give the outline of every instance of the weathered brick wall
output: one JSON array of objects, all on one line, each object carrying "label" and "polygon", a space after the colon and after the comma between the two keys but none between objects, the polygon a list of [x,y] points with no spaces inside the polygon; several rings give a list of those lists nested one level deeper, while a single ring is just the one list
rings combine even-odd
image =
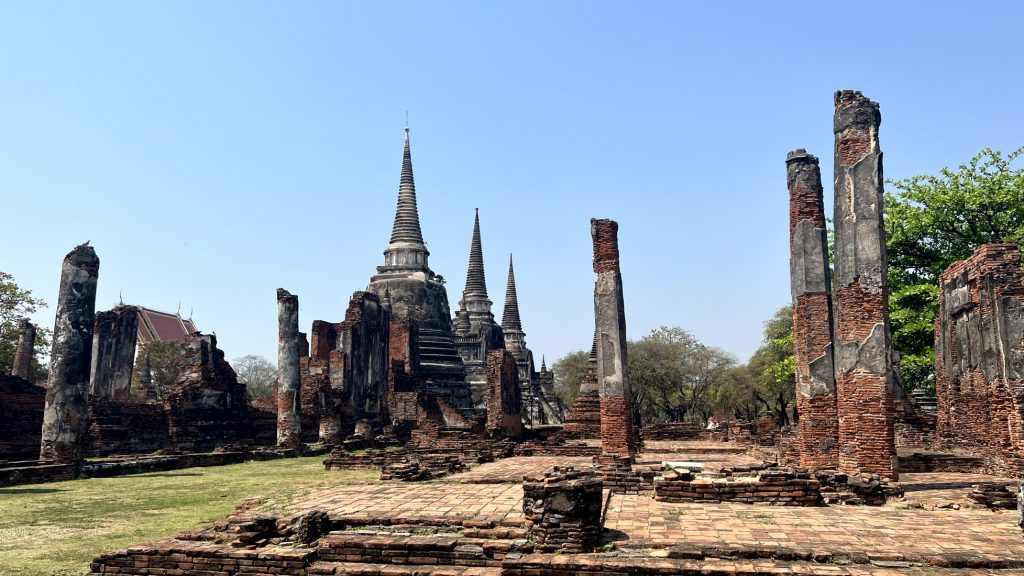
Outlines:
[{"label": "weathered brick wall", "polygon": [[936,339],[936,388],[938,399],[937,430],[946,442],[967,445],[996,460],[996,464],[1006,473],[1024,474],[1024,431],[1021,426],[1024,415],[1024,272],[1020,267],[1020,253],[1013,244],[988,244],[978,248],[969,259],[953,263],[940,277],[940,309]]},{"label": "weathered brick wall", "polygon": [[688,470],[680,469],[665,472],[662,477],[655,479],[655,500],[670,502],[703,503],[731,502],[788,506],[816,506],[821,502],[820,483],[810,473],[790,470],[776,470],[761,472],[755,482],[748,478],[729,477],[724,479],[700,478]]},{"label": "weathered brick wall", "polygon": [[705,439],[709,437],[709,432],[702,423],[692,422],[650,422],[643,425],[641,432],[644,440],[694,440]]},{"label": "weathered brick wall", "polygon": [[796,379],[796,406],[800,416],[798,424],[799,433],[798,448],[801,465],[814,468],[836,468],[838,464],[838,420],[833,360],[831,287],[822,186],[818,158],[800,149],[787,154],[787,179],[790,197],[791,284],[793,308],[793,336]]},{"label": "weathered brick wall", "polygon": [[150,575],[157,574],[177,575],[194,574],[222,575],[249,574],[303,574],[316,552],[307,548],[294,548],[290,545],[269,546],[248,550],[221,543],[165,540],[150,545],[138,546],[97,556],[91,564],[91,575],[116,574]]},{"label": "weathered brick wall", "polygon": [[384,396],[385,420],[392,422],[416,422],[419,399],[418,391],[423,382],[419,375],[418,342],[418,324],[408,319],[403,319],[390,322],[388,337],[388,357],[390,365],[388,372],[388,379]]},{"label": "weathered brick wall", "polygon": [[175,386],[165,401],[165,409],[168,415],[169,433],[173,446],[187,450],[205,450],[242,441],[249,437],[247,392],[244,384],[239,383],[233,370],[225,360],[223,352],[216,347],[216,337],[212,335],[194,335],[182,350],[181,369]]},{"label": "weathered brick wall", "polygon": [[34,460],[38,458],[45,397],[46,393],[45,389],[19,377],[0,374],[0,461]]},{"label": "weathered brick wall", "polygon": [[169,442],[167,415],[162,404],[142,404],[110,401],[94,397],[90,399],[90,441],[87,453],[94,455],[152,453],[168,446]]},{"label": "weathered brick wall", "polygon": [[505,349],[488,350],[486,361],[487,394],[486,403],[487,432],[495,436],[522,439],[523,431],[522,416],[520,412],[520,391],[517,366],[514,356]]},{"label": "weathered brick wall", "polygon": [[321,365],[326,366],[330,352],[337,348],[337,328],[335,324],[321,320],[313,320],[311,333],[310,360],[311,365],[316,366]]},{"label": "weathered brick wall", "polygon": [[339,388],[344,391],[346,405],[353,420],[368,419],[375,420],[380,418],[387,384],[387,372],[391,340],[389,334],[389,316],[374,293],[356,291],[350,300],[344,321],[337,327],[339,346],[344,356],[343,383]]},{"label": "weathered brick wall", "polygon": [[120,402],[127,402],[129,398],[132,373],[134,368],[138,325],[138,307],[120,305],[111,310],[97,313],[93,331],[93,340],[89,392],[92,397]]},{"label": "weathered brick wall", "polygon": [[834,320],[834,359],[839,419],[839,469],[850,474],[873,472],[892,480],[897,479],[894,427],[894,386],[888,306],[887,263],[883,209],[882,155],[879,147],[878,132],[881,120],[878,104],[854,91],[840,91],[835,94],[834,132],[835,136],[835,270],[833,286]]}]

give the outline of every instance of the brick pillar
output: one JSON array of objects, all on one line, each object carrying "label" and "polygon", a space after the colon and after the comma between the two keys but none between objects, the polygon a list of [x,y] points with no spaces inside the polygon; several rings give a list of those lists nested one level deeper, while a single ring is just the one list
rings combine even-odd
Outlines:
[{"label": "brick pillar", "polygon": [[134,364],[137,339],[138,309],[133,306],[120,305],[111,310],[97,313],[94,327],[89,391],[91,396],[121,402],[128,402]]},{"label": "brick pillar", "polygon": [[93,326],[95,319],[95,304],[99,265],[99,260],[93,248],[85,244],[78,246],[67,255],[63,261],[51,355],[51,365],[46,393],[41,440],[40,459],[66,463],[77,463],[81,461],[83,444],[87,437],[89,423],[88,414],[88,388]]},{"label": "brick pillar", "polygon": [[840,91],[835,94],[835,207],[834,355],[839,417],[839,470],[848,473],[872,472],[893,480],[897,480],[894,422],[895,417],[891,344],[888,303],[886,238],[883,219],[883,193],[882,154],[879,147],[878,131],[881,120],[878,104],[854,91]]},{"label": "brick pillar", "polygon": [[540,476],[524,478],[523,487],[524,493],[523,508],[533,541],[538,551],[547,552],[562,550],[573,552],[591,552],[596,544],[602,530],[601,519],[603,484],[593,471],[556,467]]},{"label": "brick pillar", "polygon": [[508,350],[496,349],[487,351],[485,366],[487,382],[487,390],[485,403],[486,411],[486,431],[493,436],[518,439],[523,437],[523,421],[520,409],[520,388],[515,357]]},{"label": "brick pillar", "polygon": [[831,289],[823,195],[818,158],[800,149],[787,154],[787,179],[790,196],[791,287],[792,291],[793,333],[796,379],[796,402],[799,415],[798,429],[799,433],[798,445],[801,467],[837,469],[839,463],[838,444],[838,421],[833,360]]},{"label": "brick pillar", "polygon": [[277,433],[277,442],[279,446],[287,448],[299,448],[301,444],[301,379],[299,365],[298,297],[283,289],[277,289],[279,328],[279,382],[277,398],[278,404]]},{"label": "brick pillar", "polygon": [[34,345],[36,330],[35,326],[27,319],[23,319],[20,324],[20,333],[11,374],[24,379],[29,380],[31,371],[31,364],[34,352]]},{"label": "brick pillar", "polygon": [[617,238],[618,223],[605,219],[591,219],[591,228],[593,247],[593,267],[598,276],[595,285],[595,320],[597,336],[597,375],[600,399],[602,452],[603,456],[617,455],[630,461],[635,454],[636,438],[633,425],[628,363],[622,280],[620,271]]}]

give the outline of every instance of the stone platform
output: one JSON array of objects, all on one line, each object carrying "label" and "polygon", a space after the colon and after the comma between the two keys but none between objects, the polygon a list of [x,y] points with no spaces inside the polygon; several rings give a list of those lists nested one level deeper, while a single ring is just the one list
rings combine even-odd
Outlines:
[{"label": "stone platform", "polygon": [[[994,477],[971,474],[932,473],[906,474],[904,486],[909,496],[881,507],[847,506],[793,508],[735,503],[693,504],[657,502],[650,493],[630,494],[604,493],[602,552],[589,554],[538,554],[527,539],[521,478],[560,465],[589,466],[590,457],[510,457],[435,481],[417,484],[396,482],[322,489],[273,506],[273,514],[282,521],[320,510],[327,514],[329,533],[310,545],[278,549],[269,545],[246,570],[224,569],[224,574],[271,574],[284,566],[275,562],[302,562],[308,574],[391,575],[568,576],[572,574],[722,574],[726,575],[785,574],[867,576],[933,574],[937,575],[1024,574],[1024,541],[1014,513],[967,507],[971,486]],[[143,574],[153,565],[170,570],[177,561],[196,567],[191,549],[223,558],[252,559],[254,550],[188,539],[172,539],[100,557],[92,572]],[[665,454],[676,460],[745,462],[747,456],[721,446],[661,445],[637,458],[654,462]],[[258,508],[241,511],[249,519],[265,513]],[[232,538],[222,525],[216,538]],[[945,505],[961,501],[960,510]]]}]

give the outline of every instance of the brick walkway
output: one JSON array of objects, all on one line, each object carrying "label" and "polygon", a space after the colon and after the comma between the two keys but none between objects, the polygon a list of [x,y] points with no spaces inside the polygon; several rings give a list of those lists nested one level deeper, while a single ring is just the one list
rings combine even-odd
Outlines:
[{"label": "brick walkway", "polygon": [[317,491],[294,500],[285,507],[286,511],[293,513],[316,508],[326,510],[333,520],[348,520],[353,523],[366,524],[380,522],[396,524],[444,524],[474,526],[496,526],[517,527],[525,524],[522,509],[523,490],[520,484],[480,484],[460,485],[429,483],[382,483],[370,485],[346,486]]},{"label": "brick walkway", "polygon": [[976,510],[943,511],[907,510],[861,506],[806,508],[790,508],[736,504],[677,504],[658,502],[645,495],[613,495],[607,511],[605,526],[607,538],[626,546],[670,546],[680,543],[698,546],[780,547],[798,550],[819,550],[843,554],[865,553],[879,557],[925,558],[931,555],[959,554],[994,559],[1024,560],[1024,538],[1015,524],[1015,514]]},{"label": "brick walkway", "polygon": [[904,486],[905,496],[904,501],[895,503],[896,507],[904,507],[908,504],[917,503],[927,507],[932,507],[946,505],[954,503],[964,507],[985,509],[968,498],[972,485],[984,482],[1004,482],[1008,485],[1016,484],[1015,480],[1000,477],[978,474],[956,473],[901,473],[899,482]]},{"label": "brick walkway", "polygon": [[479,465],[470,470],[447,477],[443,481],[473,484],[478,483],[521,483],[524,475],[540,475],[556,466],[571,466],[581,469],[592,467],[593,458],[588,456],[584,457],[546,456],[522,456],[503,459],[496,461]]}]

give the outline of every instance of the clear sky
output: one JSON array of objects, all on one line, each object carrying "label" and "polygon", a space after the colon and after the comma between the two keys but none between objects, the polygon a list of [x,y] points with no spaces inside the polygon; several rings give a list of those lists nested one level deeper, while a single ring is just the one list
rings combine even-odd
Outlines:
[{"label": "clear sky", "polygon": [[205,331],[215,331],[229,359],[253,352],[276,359],[276,287],[299,294],[303,331],[316,319],[341,321],[351,292],[365,288],[388,243],[398,187],[405,116],[409,113],[420,216],[434,271],[445,277],[453,311],[464,287],[474,207],[479,207],[489,293],[500,320],[509,252],[514,253],[521,313],[529,347],[550,361],[574,349],[589,348],[593,319],[590,217],[619,220],[628,332],[637,339],[660,325],[680,326],[745,360],[760,342],[762,322],[788,300],[788,201],[784,162],[787,151],[803,146],[823,159],[827,210],[831,211],[832,96],[835,89],[858,89],[881,104],[885,175],[897,179],[961,164],[986,146],[1007,151],[1024,144],[1023,3],[885,2],[828,3],[710,2],[408,2],[25,2],[0,2],[0,268],[52,305],[34,320],[52,327],[61,258],[74,246],[89,239],[101,258],[97,309],[109,309],[119,300],[188,315]]}]

